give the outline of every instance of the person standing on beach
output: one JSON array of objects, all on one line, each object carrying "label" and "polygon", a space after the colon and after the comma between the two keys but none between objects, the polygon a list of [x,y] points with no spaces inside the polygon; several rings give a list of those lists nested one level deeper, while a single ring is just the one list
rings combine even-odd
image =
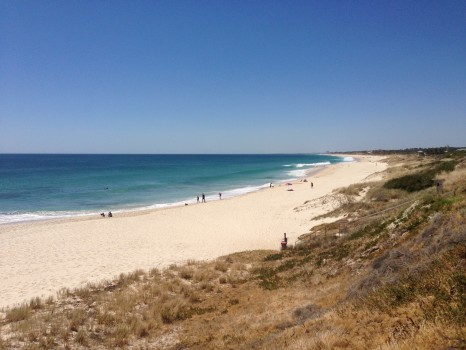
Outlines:
[{"label": "person standing on beach", "polygon": [[205,203],[206,203],[205,196],[204,192],[203,194],[202,192],[202,202]]},{"label": "person standing on beach", "polygon": [[313,187],[313,182],[311,182],[311,190]]},{"label": "person standing on beach", "polygon": [[199,196],[197,196],[197,203],[201,202],[199,200]]},{"label": "person standing on beach", "polygon": [[221,201],[221,198],[222,194],[220,192],[219,194],[219,198]]}]

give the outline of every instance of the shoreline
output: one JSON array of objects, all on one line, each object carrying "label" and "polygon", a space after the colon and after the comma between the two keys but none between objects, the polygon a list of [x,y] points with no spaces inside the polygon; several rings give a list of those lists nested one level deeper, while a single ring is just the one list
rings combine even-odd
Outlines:
[{"label": "shoreline", "polygon": [[[189,205],[199,205],[203,203],[195,203],[193,198],[189,200],[169,203],[165,203],[139,207],[118,209],[111,211],[113,215],[117,214],[121,217],[137,216],[138,215],[149,214],[156,211],[167,210],[174,208],[182,208],[186,206],[186,202]],[[0,223],[0,229],[4,226],[38,223],[50,223],[68,221],[83,221],[95,219],[101,220],[100,213],[96,212],[91,213],[75,214],[59,216],[42,217],[35,219],[7,222]],[[283,186],[284,184],[289,182],[293,184],[298,183],[303,179],[307,179],[313,175],[325,170],[327,167],[331,167],[340,164],[358,161],[353,156],[354,161],[343,161],[338,163],[315,166],[311,168],[305,169],[305,175],[301,176],[298,178],[290,178],[282,180],[272,185],[274,186]],[[254,190],[231,196],[224,197],[224,192],[222,192],[222,200],[229,200],[246,196],[269,189],[268,184],[258,186],[254,186]],[[218,198],[209,199],[206,195],[207,202],[209,203],[219,201]],[[232,191],[247,188],[245,186],[231,191]]]},{"label": "shoreline", "polygon": [[[89,210],[70,210],[60,211],[42,211],[30,212],[16,215],[27,218],[12,219],[12,221],[0,221],[0,228],[7,225],[16,224],[47,221],[66,220],[77,219],[98,216],[103,211],[99,210],[95,211]],[[197,204],[195,198],[190,197],[185,199],[169,202],[150,204],[143,204],[132,206],[128,204],[126,206],[122,203],[121,207],[117,206],[113,209],[110,208],[112,213],[124,214],[131,213],[165,209],[185,206],[186,204],[190,205]],[[318,172],[329,166],[341,163],[351,162],[356,158],[348,157],[344,155],[331,155],[341,160],[337,163],[314,163],[311,167],[303,169],[298,169],[290,170],[287,174],[292,172],[299,173],[299,175],[290,175],[290,177],[284,177],[280,180],[276,180],[275,185],[280,185],[287,182],[294,182]],[[222,195],[222,199],[227,199],[239,197],[252,193],[260,191],[268,187],[268,183],[257,185],[246,185],[239,187],[226,190],[221,190]],[[208,195],[207,193],[206,198],[209,202],[218,200],[217,193]],[[352,160],[344,160],[350,158],[354,159]],[[52,213],[50,216],[45,213]],[[105,215],[109,212],[104,211]],[[309,166],[311,164],[304,164]]]},{"label": "shoreline", "polygon": [[[167,210],[175,208],[184,208],[186,204],[191,205],[201,205],[204,203],[195,203],[193,199],[170,203],[157,204],[144,207],[137,207],[132,209],[128,208],[122,209],[112,210],[113,215],[118,214],[119,217],[129,217],[148,214],[158,211]],[[54,223],[70,221],[77,221],[98,220],[102,219],[99,212],[94,213],[78,214],[72,214],[68,216],[45,217],[36,219],[25,220],[0,223],[0,229],[3,227],[17,225],[26,225],[36,223]],[[295,184],[300,182],[301,179],[307,178],[322,171],[328,167],[330,167],[341,163],[334,163],[336,164],[323,165],[305,170],[307,174],[299,178],[293,178],[282,180],[273,185],[273,188],[277,186],[282,186],[288,182]],[[269,189],[269,185],[266,184],[258,186],[253,190],[249,192],[245,192],[234,196],[224,197],[222,191],[222,201],[225,201],[251,195],[252,194]],[[219,201],[219,198],[209,199],[206,195],[207,202],[210,203]],[[160,207],[155,206],[160,205]]]},{"label": "shoreline", "polygon": [[332,209],[333,203],[322,204],[321,199],[331,194],[334,189],[363,181],[368,177],[385,170],[387,166],[381,160],[385,157],[373,156],[356,156],[354,162],[343,162],[324,167],[305,177],[309,182],[293,181],[291,186],[281,185],[206,203],[124,212],[110,218],[88,216],[10,223],[1,225],[0,250],[5,253],[0,261],[0,272],[4,278],[0,290],[0,307],[12,306],[37,296],[44,297],[54,294],[62,288],[75,288],[90,282],[97,282],[139,269],[162,268],[192,260],[207,260],[240,251],[262,249],[279,249],[280,241],[285,231],[292,245],[301,234],[308,232],[311,227],[325,221],[312,218]]}]

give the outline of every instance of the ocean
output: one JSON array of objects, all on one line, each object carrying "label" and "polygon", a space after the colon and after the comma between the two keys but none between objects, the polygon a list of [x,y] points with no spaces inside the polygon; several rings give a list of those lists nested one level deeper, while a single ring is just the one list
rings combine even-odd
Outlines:
[{"label": "ocean", "polygon": [[227,198],[258,190],[272,183],[279,183],[304,176],[306,172],[317,167],[345,161],[352,161],[352,159],[327,155],[308,154],[214,155],[94,155],[22,154],[0,154],[0,224],[23,221],[94,214],[109,211],[115,212],[147,209],[195,203],[197,197],[204,193],[207,201],[218,199],[218,193],[222,192],[222,198]]}]

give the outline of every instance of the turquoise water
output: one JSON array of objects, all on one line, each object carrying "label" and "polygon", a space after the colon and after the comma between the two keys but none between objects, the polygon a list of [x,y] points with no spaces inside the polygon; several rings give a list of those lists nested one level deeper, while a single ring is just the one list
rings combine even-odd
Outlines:
[{"label": "turquoise water", "polygon": [[308,170],[318,166],[335,163],[351,159],[325,155],[304,154],[288,155],[52,155],[0,154],[0,223],[88,214],[102,212],[154,208],[187,203],[195,203],[198,195],[205,193],[207,200],[218,199],[218,193],[222,192],[222,199],[257,190],[262,187],[268,186],[270,182],[275,183],[301,177]]}]

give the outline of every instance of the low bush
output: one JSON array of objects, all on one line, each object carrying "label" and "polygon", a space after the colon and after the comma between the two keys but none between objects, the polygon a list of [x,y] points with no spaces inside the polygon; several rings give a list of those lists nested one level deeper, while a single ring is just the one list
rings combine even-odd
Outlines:
[{"label": "low bush", "polygon": [[161,318],[164,324],[175,322],[173,321],[183,320],[190,316],[189,315],[187,306],[185,302],[181,300],[172,299],[163,305],[160,311]]},{"label": "low bush", "polygon": [[466,252],[464,246],[457,246],[452,249],[443,253],[440,257],[435,259],[423,269],[416,271],[414,270],[397,279],[397,280],[370,294],[366,300],[371,307],[386,312],[393,312],[398,308],[414,302],[422,299],[421,308],[426,319],[435,320],[442,320],[454,323],[463,327],[466,323],[466,314],[463,312],[466,305],[466,278],[465,273],[458,268],[461,264]]},{"label": "low bush", "polygon": [[390,189],[399,189],[404,190],[408,192],[416,192],[430,187],[435,184],[435,176],[442,172],[450,172],[454,170],[457,163],[457,161],[447,161],[443,162],[439,162],[434,166],[429,169],[413,174],[407,175],[389,180],[384,185],[385,188]]},{"label": "low bush", "polygon": [[384,187],[388,189],[399,189],[404,190],[408,192],[416,192],[430,187],[434,185],[433,174],[430,172],[421,172],[416,174],[401,176],[403,177],[395,178],[390,180],[385,183]]},{"label": "low bush", "polygon": [[275,254],[271,254],[265,257],[264,260],[264,261],[268,261],[281,260],[283,258],[283,254],[281,253],[277,253]]},{"label": "low bush", "polygon": [[184,279],[189,280],[193,278],[194,273],[193,269],[192,269],[188,267],[182,267],[179,272],[179,276]]},{"label": "low bush", "polygon": [[217,260],[214,267],[216,271],[226,272],[228,270],[229,266],[229,265],[226,261],[222,260]]}]

